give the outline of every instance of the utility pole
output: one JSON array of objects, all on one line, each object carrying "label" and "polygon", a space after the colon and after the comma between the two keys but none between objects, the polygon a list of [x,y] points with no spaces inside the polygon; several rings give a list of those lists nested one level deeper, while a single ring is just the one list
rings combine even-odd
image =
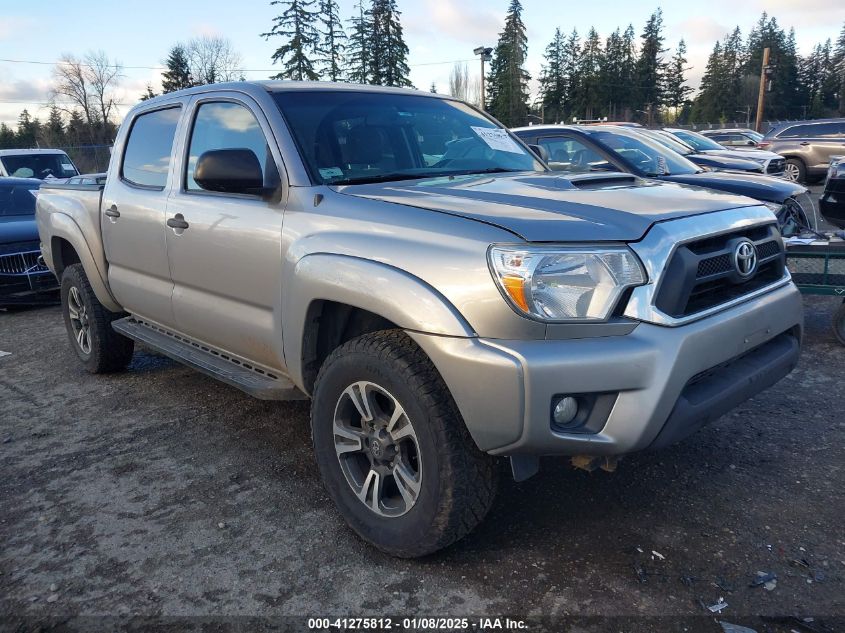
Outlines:
[{"label": "utility pole", "polygon": [[769,66],[770,48],[766,47],[763,52],[763,58],[760,79],[756,117],[755,129],[758,133],[761,132],[764,111],[766,87],[768,76]]},{"label": "utility pole", "polygon": [[481,110],[485,110],[485,61],[491,61],[493,49],[489,47],[485,47],[481,46],[474,49],[473,53],[479,56],[481,65],[480,98],[480,106]]}]

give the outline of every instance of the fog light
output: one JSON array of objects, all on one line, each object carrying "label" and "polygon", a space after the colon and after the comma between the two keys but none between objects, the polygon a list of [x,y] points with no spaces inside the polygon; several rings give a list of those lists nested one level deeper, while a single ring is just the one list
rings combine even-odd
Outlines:
[{"label": "fog light", "polygon": [[560,426],[565,426],[574,420],[578,412],[578,401],[573,397],[569,396],[565,396],[558,401],[553,410],[553,419],[555,423]]}]

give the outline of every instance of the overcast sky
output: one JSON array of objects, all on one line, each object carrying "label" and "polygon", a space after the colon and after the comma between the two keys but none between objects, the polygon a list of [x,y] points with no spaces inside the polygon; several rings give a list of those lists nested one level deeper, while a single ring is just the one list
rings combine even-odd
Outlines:
[{"label": "overcast sky", "polygon": [[[160,70],[140,67],[160,67],[173,43],[204,34],[227,36],[241,54],[248,79],[265,79],[274,72],[270,57],[282,39],[263,40],[258,34],[268,30],[278,9],[265,0],[143,0],[77,0],[73,2],[22,3],[16,0],[0,0],[0,75],[0,121],[14,124],[24,106],[42,119],[46,118],[51,78],[51,64],[64,53],[82,55],[90,49],[101,49],[126,67],[119,92],[124,111],[138,100],[149,81],[159,90]],[[574,27],[582,34],[594,25],[603,38],[616,28],[632,23],[638,35],[650,13],[659,5],[663,8],[667,45],[673,48],[682,36],[688,44],[690,61],[689,84],[696,87],[714,42],[738,24],[746,35],[765,7],[785,28],[794,27],[801,54],[807,54],[815,43],[836,37],[845,20],[845,3],[840,0],[718,0],[671,2],[628,0],[557,1],[523,0],[529,46],[528,69],[535,79],[540,73],[543,51],[558,26],[567,33]],[[472,49],[480,45],[495,46],[509,0],[398,0],[410,55],[411,79],[418,88],[427,90],[433,81],[441,92],[448,91],[448,76],[454,60],[469,60],[469,71],[478,73],[478,62],[473,60]],[[339,0],[343,19],[350,17],[354,0]]]}]

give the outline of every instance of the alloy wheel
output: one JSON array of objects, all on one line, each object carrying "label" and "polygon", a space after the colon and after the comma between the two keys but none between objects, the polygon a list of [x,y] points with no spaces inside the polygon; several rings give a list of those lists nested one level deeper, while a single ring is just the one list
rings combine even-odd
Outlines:
[{"label": "alloy wheel", "polygon": [[421,491],[422,475],[422,464],[416,432],[409,417],[397,399],[383,387],[368,381],[359,381],[348,386],[341,394],[335,407],[333,430],[335,451],[345,478],[357,498],[375,514],[385,517],[398,517],[408,512],[415,504]]},{"label": "alloy wheel", "polygon": [[800,177],[800,170],[798,166],[792,163],[787,163],[784,168],[784,178],[789,181],[794,182],[798,182]]},{"label": "alloy wheel", "polygon": [[67,303],[67,307],[75,340],[81,351],[85,354],[91,354],[91,340],[90,317],[77,287],[72,286],[68,292]]}]

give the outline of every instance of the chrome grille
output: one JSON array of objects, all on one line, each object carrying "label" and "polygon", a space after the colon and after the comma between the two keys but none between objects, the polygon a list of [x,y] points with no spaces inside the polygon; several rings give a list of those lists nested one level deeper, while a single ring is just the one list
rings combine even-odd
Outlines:
[{"label": "chrome grille", "polygon": [[49,270],[40,258],[41,254],[38,250],[26,252],[0,255],[0,274],[9,275],[20,275],[47,272]]}]

